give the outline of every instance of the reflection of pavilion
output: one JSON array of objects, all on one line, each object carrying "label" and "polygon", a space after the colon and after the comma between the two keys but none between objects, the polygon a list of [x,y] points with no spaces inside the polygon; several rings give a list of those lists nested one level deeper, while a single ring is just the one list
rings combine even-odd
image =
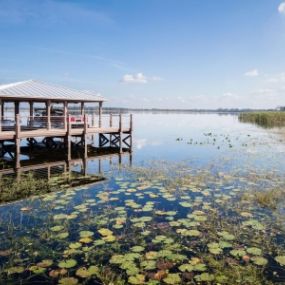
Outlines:
[{"label": "reflection of pavilion", "polygon": [[53,159],[49,159],[46,156],[43,163],[38,162],[44,158],[42,156],[38,159],[23,161],[20,166],[16,168],[12,167],[0,170],[0,177],[6,175],[15,175],[19,178],[23,174],[28,173],[32,173],[38,177],[43,178],[50,180],[52,178],[56,176],[63,175],[70,177],[72,174],[84,176],[91,175],[104,175],[104,166],[107,167],[107,171],[111,169],[114,166],[118,166],[123,164],[128,166],[132,166],[132,152],[126,149],[122,152],[114,148],[112,149],[104,150],[104,152],[100,151],[94,153],[87,157],[81,156],[76,157],[69,160],[68,159],[64,159],[64,155],[57,160]]}]

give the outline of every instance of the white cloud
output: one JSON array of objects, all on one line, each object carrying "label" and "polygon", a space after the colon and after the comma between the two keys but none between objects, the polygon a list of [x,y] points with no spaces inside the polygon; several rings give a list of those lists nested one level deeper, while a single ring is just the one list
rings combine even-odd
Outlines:
[{"label": "white cloud", "polygon": [[274,75],[269,77],[267,81],[271,83],[284,83],[285,81],[285,72],[282,72],[282,73]]},{"label": "white cloud", "polygon": [[146,76],[142,73],[138,73],[136,74],[125,74],[121,80],[121,82],[126,83],[134,83],[145,84],[151,81],[160,81],[163,79],[157,76],[149,77]]},{"label": "white cloud", "polygon": [[278,9],[279,13],[284,14],[285,14],[285,2],[283,2],[279,5]]},{"label": "white cloud", "polygon": [[258,69],[254,69],[250,70],[246,72],[245,73],[244,75],[248,77],[255,77],[259,76],[259,72]]}]

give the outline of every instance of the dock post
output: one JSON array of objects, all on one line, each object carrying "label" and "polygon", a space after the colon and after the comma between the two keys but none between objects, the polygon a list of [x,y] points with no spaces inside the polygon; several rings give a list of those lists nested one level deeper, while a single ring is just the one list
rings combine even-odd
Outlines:
[{"label": "dock post", "polygon": [[16,169],[19,169],[20,167],[20,141],[21,143],[20,136],[21,129],[20,120],[20,115],[18,114],[16,114],[16,127],[15,134],[16,132],[15,145],[15,165]]},{"label": "dock post", "polygon": [[118,161],[120,167],[122,163],[122,154],[120,151],[118,158]]},{"label": "dock post", "polygon": [[132,139],[133,124],[133,116],[134,115],[130,114],[130,151],[132,151],[132,142],[133,144]]},{"label": "dock post", "polygon": [[83,158],[82,163],[82,174],[85,176],[87,176],[87,171],[88,163],[87,158]]},{"label": "dock post", "polygon": [[99,157],[98,162],[98,173],[101,174],[102,173],[102,169],[101,160]]},{"label": "dock post", "polygon": [[123,132],[122,123],[122,114],[120,114],[119,117],[119,141],[120,153],[124,152],[123,151],[122,146],[122,138],[123,134],[122,130]]},{"label": "dock post", "polygon": [[71,125],[70,120],[68,115],[67,120],[67,132],[66,136],[67,144],[68,160],[69,162],[71,159],[72,154],[71,143]]},{"label": "dock post", "polygon": [[88,127],[88,117],[85,113],[84,118],[84,135],[83,133],[84,139],[84,158],[87,158],[88,154],[88,150],[87,135],[88,129],[87,131]]},{"label": "dock post", "polygon": [[[114,127],[113,126],[113,117],[112,113],[110,113],[109,124],[110,128]],[[110,143],[110,147],[112,147],[112,135],[110,132],[109,139]]]},{"label": "dock post", "polygon": [[132,167],[132,161],[133,157],[132,156],[132,152],[130,152],[129,155],[129,166]]}]

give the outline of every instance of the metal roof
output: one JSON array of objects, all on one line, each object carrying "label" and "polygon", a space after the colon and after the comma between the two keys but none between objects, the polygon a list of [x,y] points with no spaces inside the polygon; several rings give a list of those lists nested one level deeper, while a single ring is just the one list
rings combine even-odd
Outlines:
[{"label": "metal roof", "polygon": [[56,101],[85,102],[101,102],[106,100],[100,94],[90,91],[82,91],[64,87],[43,82],[35,80],[30,80],[8,84],[0,85],[0,99],[27,100],[37,100],[42,101],[49,100]]}]

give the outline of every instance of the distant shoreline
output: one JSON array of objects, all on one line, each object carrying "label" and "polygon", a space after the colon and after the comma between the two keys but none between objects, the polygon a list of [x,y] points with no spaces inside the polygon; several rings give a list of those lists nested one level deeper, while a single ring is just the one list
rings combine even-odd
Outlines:
[{"label": "distant shoreline", "polygon": [[[128,113],[132,112],[139,113],[179,113],[183,114],[200,113],[207,113],[234,114],[246,113],[263,112],[284,112],[285,114],[285,110],[284,108],[278,109],[279,108],[273,109],[225,109],[221,108],[217,109],[174,109],[152,108],[141,108],[109,107],[103,107],[103,112],[106,113]],[[93,110],[97,110],[97,108],[96,107],[86,106],[85,109],[87,112]],[[79,108],[74,106],[68,108],[72,111],[79,110]],[[14,107],[7,107],[9,108],[5,108],[5,111],[12,111]],[[23,111],[29,111],[29,107],[24,107],[20,109]]]},{"label": "distant shoreline", "polygon": [[147,108],[126,108],[108,107],[104,107],[104,112],[110,113],[114,112],[115,113],[127,113],[131,112],[148,113],[179,113],[183,114],[190,113],[214,113],[233,114],[245,113],[258,112],[275,112],[279,110],[275,109],[169,109]]}]

